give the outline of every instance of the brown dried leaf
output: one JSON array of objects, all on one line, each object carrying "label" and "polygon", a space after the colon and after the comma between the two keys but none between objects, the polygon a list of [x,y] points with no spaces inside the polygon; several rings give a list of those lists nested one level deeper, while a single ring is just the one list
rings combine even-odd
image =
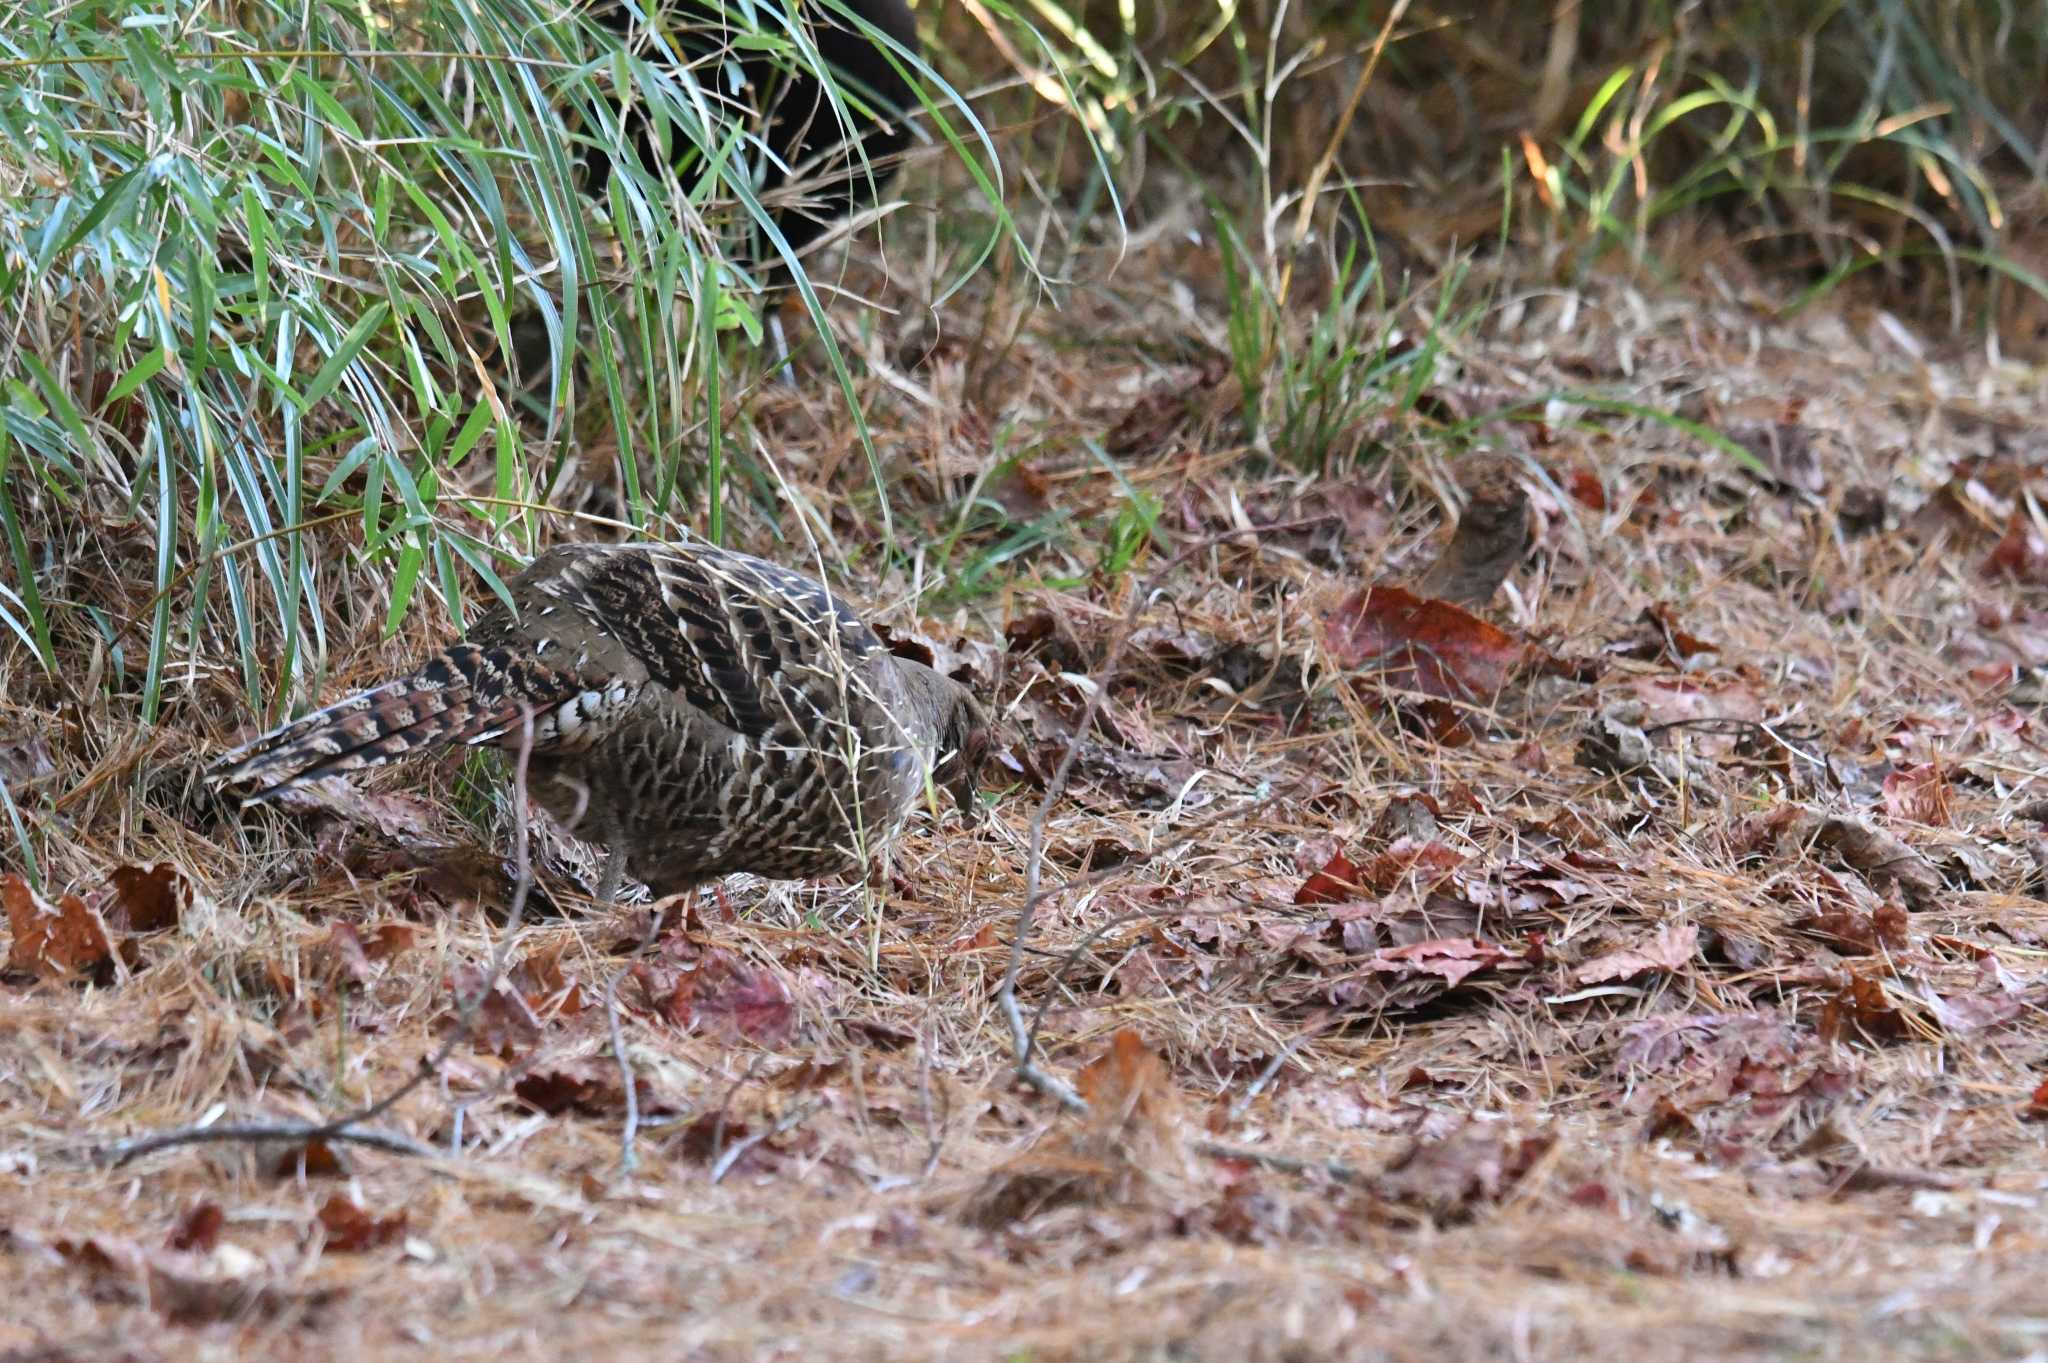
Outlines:
[{"label": "brown dried leaf", "polygon": [[561,958],[570,942],[568,938],[560,938],[528,955],[507,972],[506,983],[522,995],[529,1009],[536,1015],[573,1016],[582,1012],[588,1005],[580,985],[562,969]]},{"label": "brown dried leaf", "polygon": [[1448,545],[1416,585],[1419,595],[1464,607],[1484,606],[1527,554],[1533,540],[1528,497],[1519,487],[1510,487],[1493,494],[1475,496],[1460,519]]},{"label": "brown dried leaf", "polygon": [[780,979],[771,972],[751,966],[721,947],[708,951],[695,969],[680,973],[664,1008],[671,1021],[686,1029],[701,1027],[744,1038],[759,1045],[772,1046],[784,1041],[794,1028],[796,1011]]},{"label": "brown dried leaf", "polygon": [[65,895],[55,907],[42,900],[20,875],[0,875],[0,899],[5,902],[11,933],[7,970],[54,980],[87,971],[97,973],[112,968],[114,947],[111,935],[103,918],[76,895]]},{"label": "brown dried leaf", "polygon": [[[532,1047],[542,1035],[541,1024],[524,997],[501,982],[496,983],[490,994],[476,1001],[470,1024],[472,1042],[479,1052],[512,1058]],[[476,998],[488,978],[488,970],[478,966],[464,966],[455,970],[450,986],[461,1006]],[[452,1025],[461,1015],[459,1011],[448,1016]]]},{"label": "brown dried leaf", "polygon": [[1691,962],[1697,949],[1699,931],[1693,923],[1666,923],[1650,938],[1639,945],[1608,953],[1581,964],[1572,973],[1573,980],[1581,985],[1628,979],[1649,972],[1677,972]]},{"label": "brown dried leaf", "polygon": [[1325,644],[1332,662],[1346,671],[1371,670],[1388,689],[1419,692],[1443,700],[1490,701],[1512,677],[1524,671],[1564,673],[1571,671],[1550,653],[1448,602],[1421,597],[1401,587],[1380,585],[1352,594],[1325,617]]},{"label": "brown dried leaf", "polygon": [[287,1148],[273,1163],[271,1171],[273,1177],[285,1179],[342,1177],[347,1171],[347,1167],[335,1145],[327,1140],[322,1139]]},{"label": "brown dried leaf", "polygon": [[[625,1112],[624,1080],[619,1066],[611,1060],[594,1058],[563,1063],[531,1071],[514,1083],[514,1095],[536,1111],[552,1116],[570,1113],[595,1117],[610,1117]],[[674,1110],[655,1093],[648,1077],[636,1072],[634,1078],[636,1105],[642,1116]]]},{"label": "brown dried leaf", "polygon": [[1309,876],[1296,891],[1292,902],[1297,905],[1313,905],[1354,901],[1363,897],[1364,889],[1362,873],[1341,850],[1332,853],[1319,869]]},{"label": "brown dried leaf", "polygon": [[1886,814],[1893,820],[1933,826],[1947,826],[1952,823],[1949,781],[1945,769],[1937,763],[1925,763],[1895,770],[1884,778],[1882,789]]},{"label": "brown dried leaf", "polygon": [[2048,583],[2048,541],[2024,507],[2018,507],[2011,512],[2004,535],[1990,551],[1979,570],[1986,579],[2005,579],[2036,586]]},{"label": "brown dried leaf", "polygon": [[1824,938],[1845,954],[1867,955],[1904,950],[1908,941],[1908,918],[1904,905],[1890,898],[1866,914],[1852,905],[1817,911],[1798,925]]},{"label": "brown dried leaf", "polygon": [[210,1200],[200,1200],[181,1215],[166,1237],[165,1244],[167,1248],[183,1251],[209,1252],[218,1244],[225,1219],[222,1207]]},{"label": "brown dried leaf", "polygon": [[323,1229],[325,1249],[343,1253],[358,1253],[392,1243],[404,1236],[409,1216],[403,1208],[388,1217],[375,1217],[345,1195],[336,1193],[329,1196],[319,1209],[318,1219]]},{"label": "brown dried leaf", "polygon": [[172,863],[162,862],[147,867],[123,866],[114,870],[109,877],[111,893],[105,907],[107,920],[116,930],[139,933],[156,932],[176,926],[192,901],[193,889],[190,880]]},{"label": "brown dried leaf", "polygon": [[1468,937],[1435,939],[1379,950],[1365,964],[1365,968],[1383,973],[1439,976],[1453,986],[1475,973],[1512,957],[1511,953],[1495,943],[1483,939]]},{"label": "brown dried leaf", "polygon": [[313,952],[320,974],[331,983],[346,982],[361,986],[377,978],[378,971],[371,963],[356,928],[345,922],[337,922],[331,926],[328,936]]}]

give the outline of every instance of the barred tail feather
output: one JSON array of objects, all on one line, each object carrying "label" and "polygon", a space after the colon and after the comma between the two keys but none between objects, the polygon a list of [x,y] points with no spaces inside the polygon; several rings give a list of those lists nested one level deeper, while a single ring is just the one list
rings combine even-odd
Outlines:
[{"label": "barred tail feather", "polygon": [[573,681],[509,649],[457,643],[409,676],[366,690],[287,724],[224,756],[210,772],[216,782],[252,788],[245,799],[258,802],[299,784],[330,775],[382,765],[418,753],[497,739],[521,727],[527,709],[542,715],[576,692]]}]

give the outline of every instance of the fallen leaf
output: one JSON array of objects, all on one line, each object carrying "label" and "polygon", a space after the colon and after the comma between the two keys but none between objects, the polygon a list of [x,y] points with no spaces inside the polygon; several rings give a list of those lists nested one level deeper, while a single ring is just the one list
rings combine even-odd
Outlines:
[{"label": "fallen leaf", "polygon": [[1608,511],[1610,504],[1609,497],[1597,473],[1585,465],[1575,465],[1566,475],[1564,482],[1565,489],[1572,498],[1587,509],[1599,512]]},{"label": "fallen leaf", "polygon": [[1943,889],[1942,877],[1928,859],[1895,836],[1859,819],[1829,814],[1801,805],[1788,803],[1737,822],[1730,831],[1730,846],[1739,856],[1769,845],[1783,858],[1810,852],[1830,855],[1881,892],[1888,886],[1896,886],[1910,909],[1922,910],[1934,907]]},{"label": "fallen leaf", "polygon": [[[576,1114],[603,1118],[625,1112],[625,1083],[619,1066],[613,1060],[593,1058],[554,1065],[527,1072],[512,1087],[515,1096],[537,1111],[548,1115]],[[638,1111],[643,1117],[674,1110],[657,1096],[647,1075],[634,1073],[634,1094]]]},{"label": "fallen leaf", "polygon": [[1831,1041],[1842,1040],[1853,1027],[1871,1040],[1890,1040],[1906,1035],[1907,1027],[1903,1015],[1891,1002],[1880,979],[1858,971],[1851,971],[1843,979],[1838,989],[1823,1002],[1818,1028],[1820,1036]]},{"label": "fallen leaf", "polygon": [[190,880],[172,863],[164,862],[145,867],[121,866],[109,875],[111,894],[105,906],[105,917],[112,927],[120,931],[147,933],[165,930],[178,924],[185,909],[191,904],[193,891]]},{"label": "fallen leaf", "polygon": [[775,973],[749,965],[730,952],[720,948],[707,952],[695,969],[680,973],[664,1009],[671,1020],[683,1028],[708,1028],[770,1047],[786,1039],[794,1028],[795,1014],[791,999]]},{"label": "fallen leaf", "polygon": [[1519,488],[1511,487],[1496,493],[1474,496],[1442,553],[1417,582],[1417,594],[1458,606],[1477,607],[1485,605],[1527,554],[1533,540],[1527,495]]},{"label": "fallen leaf", "polygon": [[1948,778],[1943,768],[1935,763],[1925,763],[1895,770],[1885,777],[1882,786],[1886,814],[1893,820],[1933,826],[1948,826],[1951,822]]},{"label": "fallen leaf", "polygon": [[1693,923],[1665,923],[1651,937],[1638,945],[1608,953],[1583,963],[1572,972],[1573,980],[1583,985],[1628,979],[1646,973],[1667,973],[1679,971],[1692,961],[1698,945],[1698,928]]},{"label": "fallen leaf", "polygon": [[1363,879],[1359,870],[1342,851],[1335,851],[1324,864],[1304,881],[1292,898],[1295,905],[1311,905],[1346,902],[1363,897]]},{"label": "fallen leaf", "polygon": [[1720,652],[1720,646],[1687,631],[1678,624],[1675,608],[1665,603],[1654,603],[1645,607],[1638,617],[1632,632],[1608,647],[1608,653],[1645,660],[1679,664],[1699,655]]},{"label": "fallen leaf", "polygon": [[478,998],[489,972],[480,966],[462,966],[454,972],[449,985],[457,1000],[458,1011],[447,1016],[450,1026],[460,1020],[462,1007],[473,1007],[470,1022],[471,1040],[479,1052],[511,1058],[531,1048],[541,1037],[541,1023],[523,996],[498,981],[488,995]]},{"label": "fallen leaf", "polygon": [[183,1251],[210,1252],[218,1243],[225,1219],[224,1213],[218,1204],[209,1200],[201,1200],[190,1207],[178,1220],[166,1237],[166,1248]]},{"label": "fallen leaf", "polygon": [[393,921],[381,924],[374,928],[363,944],[366,957],[372,961],[387,961],[412,948],[416,939],[416,928],[411,924]]},{"label": "fallen leaf", "polygon": [[563,970],[560,960],[571,940],[564,937],[529,954],[507,972],[506,983],[522,996],[529,1010],[537,1016],[575,1016],[588,1007],[581,986]]},{"label": "fallen leaf", "polygon": [[5,901],[11,933],[7,970],[54,980],[87,971],[97,974],[112,967],[114,955],[112,939],[105,921],[77,895],[64,895],[54,907],[43,900],[20,875],[0,875],[0,899]]},{"label": "fallen leaf", "polygon": [[2017,507],[2011,512],[2004,535],[1991,550],[1978,570],[1987,579],[2006,579],[2037,586],[2048,582],[2048,542],[2024,507]]},{"label": "fallen leaf", "polygon": [[341,1177],[346,1171],[346,1166],[335,1146],[327,1140],[317,1139],[296,1146],[288,1147],[272,1164],[271,1171],[273,1177],[285,1179]]},{"label": "fallen leaf", "polygon": [[1089,1153],[1100,1154],[1113,1147],[1144,1160],[1152,1156],[1136,1147],[1155,1148],[1170,1136],[1172,1080],[1164,1061],[1145,1044],[1137,1031],[1124,1027],[1113,1036],[1108,1050],[1084,1067],[1076,1081],[1077,1090],[1089,1106]]},{"label": "fallen leaf", "polygon": [[1437,699],[1485,702],[1495,697],[1516,674],[1529,671],[1568,675],[1574,670],[1546,651],[1450,603],[1419,596],[1401,587],[1380,585],[1352,594],[1325,617],[1325,644],[1332,662],[1345,671],[1369,670],[1390,690],[1417,692]]},{"label": "fallen leaf", "polygon": [[313,952],[320,974],[332,983],[346,982],[358,986],[369,983],[377,977],[378,971],[371,963],[358,933],[350,923],[336,922],[331,927],[327,936]]},{"label": "fallen leaf", "polygon": [[1908,917],[1904,906],[1895,900],[1889,899],[1867,914],[1852,905],[1818,911],[1799,923],[1800,927],[1826,939],[1845,954],[1870,955],[1885,951],[1896,952],[1904,949],[1908,941]]},{"label": "fallen leaf", "polygon": [[1442,977],[1448,984],[1455,985],[1474,973],[1510,958],[1512,954],[1497,944],[1483,939],[1467,937],[1430,940],[1379,950],[1365,964],[1365,969],[1396,974],[1424,974]]},{"label": "fallen leaf", "polygon": [[402,1209],[387,1217],[375,1217],[345,1195],[335,1192],[324,1201],[317,1214],[324,1233],[324,1247],[335,1252],[358,1253],[392,1243],[405,1234],[409,1215]]}]

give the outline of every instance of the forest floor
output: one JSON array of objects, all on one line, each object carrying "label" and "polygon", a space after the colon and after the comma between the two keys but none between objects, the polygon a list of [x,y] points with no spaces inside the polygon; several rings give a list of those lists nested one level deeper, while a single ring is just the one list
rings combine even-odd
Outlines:
[{"label": "forest floor", "polygon": [[[460,769],[405,768],[278,813],[210,813],[188,771],[248,728],[234,669],[194,656],[165,723],[144,729],[83,675],[70,705],[35,703],[14,671],[0,756],[16,800],[46,811],[39,895],[12,877],[0,1002],[0,1358],[943,1359],[2048,1358],[2048,789],[2042,788],[2048,625],[2043,373],[1839,295],[1803,310],[1731,267],[1688,287],[1497,280],[1416,401],[1340,431],[1327,477],[1276,471],[1246,444],[1214,261],[1187,232],[1157,231],[1058,312],[963,293],[954,337],[904,347],[909,322],[847,320],[869,422],[930,550],[906,567],[843,578],[899,640],[974,682],[1005,716],[994,803],[979,826],[921,818],[872,885],[730,883],[692,903],[593,910],[577,853],[537,827],[524,914],[509,922],[512,829]],[[843,403],[768,384],[746,398],[757,443],[843,555],[872,540],[835,492],[867,478]],[[1017,981],[1045,1073],[1079,1089],[1085,1116],[1020,1081],[999,1001],[1043,795],[1082,721],[1074,769],[1043,818],[1042,899]],[[372,680],[433,640],[431,609],[380,642],[381,579],[336,570],[361,598],[330,610],[331,689]],[[369,1125],[393,1142],[123,1144],[204,1125],[317,1122],[404,1090]],[[1021,456],[980,487],[1010,527],[1068,526],[1009,563],[994,531],[949,541],[914,508],[955,505],[1001,449]],[[1155,507],[1167,549],[1127,533],[1134,506]],[[788,557],[744,514],[735,538]],[[1648,410],[1721,431],[1746,457]]]}]

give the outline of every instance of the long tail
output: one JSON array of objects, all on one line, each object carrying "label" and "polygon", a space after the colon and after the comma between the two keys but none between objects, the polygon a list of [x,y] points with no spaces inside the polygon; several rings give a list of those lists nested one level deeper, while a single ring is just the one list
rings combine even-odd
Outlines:
[{"label": "long tail", "polygon": [[466,744],[518,741],[529,709],[547,732],[539,738],[553,738],[561,703],[577,698],[576,680],[513,649],[458,643],[425,663],[412,675],[366,690],[287,724],[222,757],[208,773],[215,782],[251,788],[244,799],[258,802],[296,785],[330,775],[381,765],[415,754]]}]

